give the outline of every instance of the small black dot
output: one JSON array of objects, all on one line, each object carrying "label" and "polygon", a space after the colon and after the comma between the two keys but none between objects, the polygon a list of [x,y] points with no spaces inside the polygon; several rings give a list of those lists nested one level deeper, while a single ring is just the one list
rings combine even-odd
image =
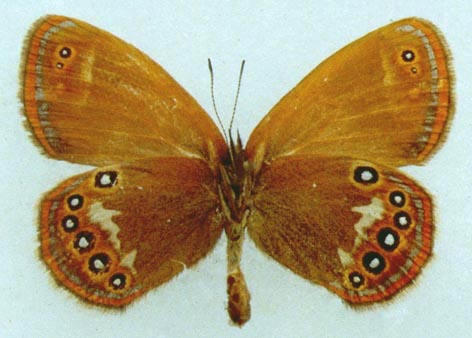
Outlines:
[{"label": "small black dot", "polygon": [[76,235],[76,237],[74,241],[74,248],[77,249],[80,253],[87,252],[93,249],[95,242],[95,237],[93,233],[91,232],[86,231],[82,231]]},{"label": "small black dot", "polygon": [[77,217],[73,215],[67,215],[61,220],[62,228],[67,232],[72,232],[76,230],[79,224],[79,221]]},{"label": "small black dot", "polygon": [[74,211],[80,209],[83,205],[83,198],[82,196],[78,194],[74,194],[74,195],[69,196],[67,200],[67,203],[70,209]]},{"label": "small black dot", "polygon": [[118,173],[115,171],[106,171],[104,172],[98,172],[95,177],[95,186],[101,188],[108,188],[114,186],[117,182],[117,177]]},{"label": "small black dot", "polygon": [[109,285],[115,290],[120,290],[126,287],[126,277],[124,274],[120,273],[115,273],[109,280]]},{"label": "small black dot", "polygon": [[404,206],[406,202],[406,199],[404,193],[400,191],[394,191],[390,193],[389,198],[390,203],[394,206],[400,208]]},{"label": "small black dot", "polygon": [[413,51],[409,50],[404,50],[401,55],[403,60],[403,61],[407,62],[411,62],[415,59],[415,55]]},{"label": "small black dot", "polygon": [[365,166],[360,166],[355,169],[354,174],[354,180],[359,183],[363,184],[367,184],[367,185],[376,183],[378,181],[379,177],[378,173],[374,168]]},{"label": "small black dot", "polygon": [[349,275],[349,280],[354,288],[358,288],[362,286],[364,284],[365,280],[365,278],[360,273],[356,272],[351,272]]},{"label": "small black dot", "polygon": [[394,223],[396,227],[403,230],[408,229],[411,224],[411,218],[409,214],[405,212],[402,211],[397,213],[394,216]]},{"label": "small black dot", "polygon": [[385,260],[379,253],[375,252],[371,251],[373,252],[369,252],[364,255],[362,260],[364,268],[371,273],[375,274],[376,275],[380,274],[385,268],[386,266]]},{"label": "small black dot", "polygon": [[387,251],[391,252],[393,251],[399,246],[400,240],[398,233],[394,230],[390,228],[382,228],[377,235],[377,240],[381,248]]},{"label": "small black dot", "polygon": [[63,58],[69,58],[71,56],[72,52],[70,48],[68,47],[64,47],[60,50],[59,55]]},{"label": "small black dot", "polygon": [[110,264],[110,260],[109,256],[103,253],[99,253],[92,256],[89,260],[88,266],[91,271],[97,274],[99,273],[103,273],[108,271]]}]

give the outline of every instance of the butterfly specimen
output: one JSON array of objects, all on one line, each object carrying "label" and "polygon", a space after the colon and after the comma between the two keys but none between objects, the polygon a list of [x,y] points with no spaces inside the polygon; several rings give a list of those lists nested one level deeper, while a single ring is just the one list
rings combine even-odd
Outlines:
[{"label": "butterfly specimen", "polygon": [[42,257],[58,283],[89,303],[122,308],[150,290],[166,282],[207,255],[224,232],[227,238],[228,274],[227,280],[228,312],[233,322],[242,326],[250,317],[250,294],[240,267],[243,240],[247,233],[259,249],[298,275],[324,287],[352,305],[373,303],[392,298],[419,274],[432,252],[433,216],[431,197],[420,185],[397,169],[402,166],[424,164],[442,141],[453,110],[451,66],[445,43],[437,29],[424,19],[410,18],[395,22],[372,32],[342,49],[322,63],[276,104],[255,129],[244,148],[239,137],[227,141],[206,112],[165,70],[137,49],[109,33],[78,20],[59,16],[46,16],[34,25],[26,41],[22,71],[22,99],[28,124],[36,142],[50,158],[95,166],[94,170],[67,179],[43,197],[40,209],[40,237]]}]

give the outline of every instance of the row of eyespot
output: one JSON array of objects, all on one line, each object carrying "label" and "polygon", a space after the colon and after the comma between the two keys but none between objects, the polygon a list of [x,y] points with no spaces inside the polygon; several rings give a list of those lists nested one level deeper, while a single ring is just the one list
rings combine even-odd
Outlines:
[{"label": "row of eyespot", "polygon": [[[385,227],[380,229],[377,235],[377,242],[382,249],[388,252],[394,251],[400,245],[400,237],[397,231],[390,227]],[[362,259],[362,265],[367,271],[375,275],[382,273],[386,267],[385,258],[379,253],[375,251],[370,251],[365,253]],[[377,172],[374,168],[366,166],[359,166],[354,171],[354,180],[358,183],[366,185],[374,184],[378,182],[379,176]],[[405,230],[409,228],[412,223],[410,215],[404,211],[400,211],[394,214],[393,222],[396,228],[400,230]],[[392,191],[389,196],[389,201],[392,206],[399,208],[405,207],[406,202],[406,198],[404,193],[400,191]],[[354,288],[359,288],[364,284],[365,278],[360,272],[354,271],[349,273],[348,277],[351,284]]]},{"label": "row of eyespot", "polygon": [[[89,252],[94,248],[96,238],[93,232],[82,230],[77,233],[72,246],[81,254]],[[110,257],[104,253],[98,253],[91,256],[88,261],[89,270],[96,274],[107,273],[111,264]],[[117,180],[117,172],[99,172],[95,177],[95,186],[101,188],[109,188],[116,184]],[[71,214],[63,217],[61,224],[63,230],[68,233],[75,233],[79,228],[79,220],[77,216]],[[122,290],[126,285],[127,279],[125,273],[114,273],[109,280],[109,285],[115,290]],[[76,211],[82,208],[84,204],[84,199],[82,195],[78,194],[73,194],[67,198],[67,205],[71,211]]]},{"label": "row of eyespot", "polygon": [[[64,59],[65,59],[69,58],[72,54],[72,50],[68,47],[63,47],[59,52],[59,56]],[[64,63],[62,62],[57,62],[56,64],[56,68],[61,69],[64,67]]]}]

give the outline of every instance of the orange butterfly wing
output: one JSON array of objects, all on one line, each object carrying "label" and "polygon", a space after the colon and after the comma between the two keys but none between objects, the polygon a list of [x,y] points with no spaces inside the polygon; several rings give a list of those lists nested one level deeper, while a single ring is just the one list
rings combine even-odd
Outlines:
[{"label": "orange butterfly wing", "polygon": [[188,93],[157,64],[137,49],[108,33],[78,20],[57,16],[49,16],[37,21],[26,42],[22,79],[24,111],[34,135],[49,157],[72,162],[102,166],[109,165],[64,181],[44,197],[41,204],[40,231],[42,257],[59,283],[89,302],[111,306],[124,306],[145,292],[166,282],[184,269],[193,265],[210,251],[222,233],[222,218],[216,214],[220,203],[217,185],[219,165],[227,150],[227,145],[212,120]]},{"label": "orange butterfly wing", "polygon": [[323,62],[277,104],[255,129],[248,142],[247,155],[254,165],[256,179],[251,216],[248,222],[248,230],[258,247],[298,274],[329,289],[351,303],[367,303],[390,298],[415,278],[431,254],[433,225],[431,198],[418,184],[392,167],[423,163],[438,144],[452,113],[452,85],[450,65],[444,41],[433,25],[420,19],[412,18],[390,24],[371,33],[344,48]]},{"label": "orange butterfly wing", "polygon": [[263,160],[270,160],[276,157],[303,154],[312,154],[342,156],[375,160],[394,166],[423,163],[440,140],[453,109],[451,88],[452,84],[448,53],[441,35],[433,25],[421,19],[411,18],[396,22],[376,30],[343,48],[322,63],[309,74],[274,107],[260,123],[250,137],[247,147],[248,156],[260,167]]},{"label": "orange butterfly wing", "polygon": [[269,166],[264,166],[259,175],[248,228],[249,234],[259,248],[282,264],[301,276],[326,287],[351,303],[367,303],[389,298],[406,285],[417,275],[431,254],[433,225],[431,200],[425,191],[413,181],[395,169],[372,163],[343,157],[293,156],[277,159]]},{"label": "orange butterfly wing", "polygon": [[213,121],[191,96],[160,66],[134,47],[109,33],[78,20],[59,16],[46,16],[35,24],[26,42],[24,62],[22,76],[24,110],[33,133],[48,155],[54,158],[83,164],[104,165],[143,158],[166,156],[185,156],[205,159],[213,163],[218,162],[226,151],[225,142]]},{"label": "orange butterfly wing", "polygon": [[140,160],[127,165],[116,165],[100,168],[68,179],[46,195],[42,202],[40,232],[42,257],[60,283],[82,298],[90,302],[110,306],[124,306],[147,291],[166,282],[186,268],[192,266],[212,249],[222,232],[221,218],[216,212],[219,201],[215,178],[207,165],[202,160],[181,158],[158,158]]}]

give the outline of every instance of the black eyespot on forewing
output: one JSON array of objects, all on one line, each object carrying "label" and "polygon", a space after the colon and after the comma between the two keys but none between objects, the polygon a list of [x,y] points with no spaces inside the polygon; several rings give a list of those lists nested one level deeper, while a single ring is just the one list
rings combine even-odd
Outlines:
[{"label": "black eyespot on forewing", "polygon": [[382,255],[376,252],[372,251],[368,252],[363,256],[362,261],[364,268],[369,272],[373,274],[377,275],[384,271],[385,267],[386,269],[386,264],[385,260]]},{"label": "black eyespot on forewing", "polygon": [[409,50],[404,50],[401,55],[402,59],[406,62],[410,62],[414,61],[415,57],[415,53],[413,51]]},{"label": "black eyespot on forewing", "polygon": [[72,54],[72,50],[68,47],[63,47],[59,52],[59,54],[61,58],[65,58],[65,59],[70,57]]},{"label": "black eyespot on forewing", "polygon": [[366,166],[360,166],[354,169],[354,180],[358,183],[366,185],[374,184],[374,183],[378,182],[379,178],[379,174],[378,174],[377,170],[372,167]]}]

